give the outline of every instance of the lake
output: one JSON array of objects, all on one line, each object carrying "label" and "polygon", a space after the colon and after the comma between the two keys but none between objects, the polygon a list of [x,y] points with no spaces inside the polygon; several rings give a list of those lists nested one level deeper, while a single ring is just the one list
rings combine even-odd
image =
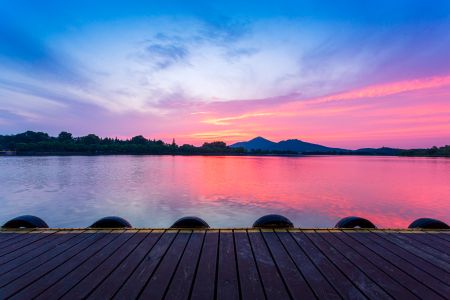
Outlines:
[{"label": "lake", "polygon": [[355,215],[367,218],[380,227],[406,228],[414,219],[421,217],[433,217],[448,223],[450,215],[450,159],[440,158],[377,157],[361,156],[260,157],[204,156],[95,156],[51,157],[16,157],[0,157],[0,224],[21,214],[32,214],[41,217],[52,227],[86,227],[103,216],[116,215],[123,217],[136,227],[169,227],[179,216],[194,215],[203,218],[213,227],[250,227],[256,219],[265,214],[274,213],[285,215],[298,227],[331,227],[342,217]]}]

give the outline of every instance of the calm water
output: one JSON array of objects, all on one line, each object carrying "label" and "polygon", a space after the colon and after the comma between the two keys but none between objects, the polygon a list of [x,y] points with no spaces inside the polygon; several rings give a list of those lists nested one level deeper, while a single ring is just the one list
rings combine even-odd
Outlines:
[{"label": "calm water", "polygon": [[133,226],[160,227],[170,226],[177,218],[187,215],[201,216],[213,227],[251,226],[254,220],[267,213],[278,213],[289,217],[296,226],[309,227],[333,226],[342,216],[357,215],[368,218],[381,227],[405,227],[414,219],[420,217],[432,217],[450,222],[450,159],[342,156],[344,157],[234,157],[128,156],[95,156],[91,157],[0,157],[0,223],[21,214],[34,214],[43,218],[52,227],[84,227],[101,217],[109,215],[119,215],[130,221]]}]

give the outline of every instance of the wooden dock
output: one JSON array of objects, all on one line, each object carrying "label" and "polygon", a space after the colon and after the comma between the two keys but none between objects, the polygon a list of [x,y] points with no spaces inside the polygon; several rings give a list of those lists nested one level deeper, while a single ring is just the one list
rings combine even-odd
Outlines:
[{"label": "wooden dock", "polygon": [[306,299],[450,299],[450,231],[366,230],[340,230],[336,229],[304,230],[211,229],[205,230],[144,229],[110,230],[76,229],[48,229],[44,230],[0,230],[0,299],[136,299]]}]

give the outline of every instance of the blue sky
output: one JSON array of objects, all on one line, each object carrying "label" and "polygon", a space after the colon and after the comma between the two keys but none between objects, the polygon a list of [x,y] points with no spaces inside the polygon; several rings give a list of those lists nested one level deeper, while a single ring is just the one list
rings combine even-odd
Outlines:
[{"label": "blue sky", "polygon": [[[204,140],[221,139],[231,142],[261,135],[274,139],[301,138],[341,147],[378,146],[384,145],[414,147],[444,144],[450,137],[449,119],[450,108],[446,85],[450,70],[450,1],[230,1],[98,1],[0,1],[0,134],[16,133],[26,130],[41,130],[56,134],[64,129],[79,135],[95,132],[103,136],[128,137],[139,134],[169,140],[173,137],[185,142],[198,143]],[[334,101],[318,107],[304,104],[312,99],[379,86],[396,93],[378,95],[376,101],[367,95],[356,101]]]}]

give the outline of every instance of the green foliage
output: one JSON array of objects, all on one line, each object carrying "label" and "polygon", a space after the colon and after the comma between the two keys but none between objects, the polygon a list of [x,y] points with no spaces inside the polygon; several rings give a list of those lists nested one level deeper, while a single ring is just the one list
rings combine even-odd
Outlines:
[{"label": "green foliage", "polygon": [[58,141],[63,142],[72,142],[73,140],[72,134],[64,131],[62,132],[58,135]]},{"label": "green foliage", "polygon": [[141,135],[137,136],[136,136],[131,139],[131,143],[135,144],[144,145],[149,141],[144,137]]},{"label": "green foliage", "polygon": [[173,140],[171,144],[167,144],[160,140],[151,140],[147,139],[141,135],[136,136],[128,140],[124,140],[108,138],[101,138],[95,134],[79,137],[73,137],[71,133],[63,131],[56,137],[50,137],[47,133],[27,131],[27,132],[15,135],[0,135],[0,150],[8,150],[15,151],[19,154],[25,154],[29,155],[38,154],[59,154],[63,155],[68,154],[161,154],[184,155],[207,154],[241,154],[246,152],[243,148],[232,148],[228,146],[223,142],[219,142],[205,143],[201,148],[186,144],[180,147]]}]

